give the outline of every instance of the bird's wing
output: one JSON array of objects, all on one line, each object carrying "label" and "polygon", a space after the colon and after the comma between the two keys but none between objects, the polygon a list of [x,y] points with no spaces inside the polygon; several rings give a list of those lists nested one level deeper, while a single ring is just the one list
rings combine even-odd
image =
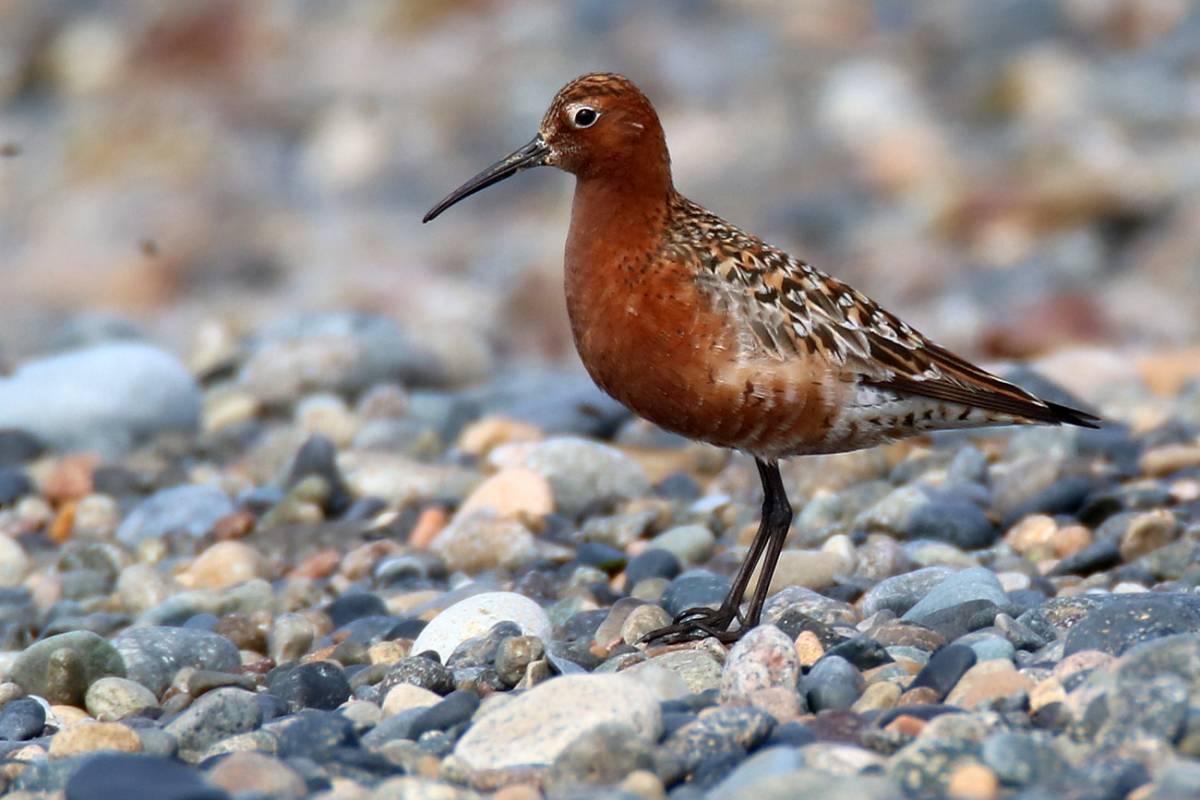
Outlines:
[{"label": "bird's wing", "polygon": [[860,382],[903,395],[915,395],[1009,415],[1019,420],[1097,427],[1098,418],[1085,412],[1048,402],[980,368],[936,344],[852,287],[739,231],[734,234],[709,238],[698,279],[716,303],[741,322],[743,349],[756,349],[769,357],[781,359],[810,356],[822,358],[856,376]]}]

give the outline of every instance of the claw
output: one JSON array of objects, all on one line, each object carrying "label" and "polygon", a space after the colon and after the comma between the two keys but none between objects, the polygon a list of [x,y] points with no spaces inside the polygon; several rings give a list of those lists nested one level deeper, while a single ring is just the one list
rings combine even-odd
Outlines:
[{"label": "claw", "polygon": [[728,630],[733,621],[741,621],[740,613],[722,608],[695,607],[687,609],[676,615],[671,625],[652,631],[641,638],[640,643],[649,643],[657,640],[667,644],[675,644],[710,637],[716,638],[723,643],[730,643],[739,639],[745,629],[741,626],[734,630]]}]

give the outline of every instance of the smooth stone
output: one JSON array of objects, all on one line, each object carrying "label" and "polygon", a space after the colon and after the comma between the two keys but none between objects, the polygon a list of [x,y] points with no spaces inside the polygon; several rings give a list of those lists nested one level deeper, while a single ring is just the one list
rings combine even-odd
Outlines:
[{"label": "smooth stone", "polygon": [[654,550],[665,551],[675,556],[679,563],[686,566],[702,563],[710,556],[715,545],[716,538],[709,528],[697,523],[670,528],[654,536],[647,544],[647,552]]},{"label": "smooth stone", "polygon": [[312,620],[302,613],[283,613],[275,618],[268,634],[267,653],[278,665],[297,660],[308,652],[311,648],[317,632]]},{"label": "smooth stone", "polygon": [[142,751],[141,740],[135,731],[127,726],[118,722],[96,722],[84,721],[70,725],[59,732],[51,739],[49,753],[51,757],[62,758],[98,751],[113,751],[134,753]]},{"label": "smooth stone", "polygon": [[997,731],[983,741],[981,753],[983,763],[991,769],[1003,785],[1010,787],[1020,787],[1038,784],[1062,775],[1068,768],[1067,764],[1054,748],[1051,737],[1043,734],[1014,731]]},{"label": "smooth stone", "polygon": [[1008,598],[995,574],[989,569],[982,567],[975,567],[962,570],[946,577],[931,588],[921,600],[902,615],[901,619],[908,621],[922,622],[925,618],[937,612],[975,600],[987,600],[998,606],[1007,604]]},{"label": "smooth stone", "polygon": [[20,429],[64,451],[94,451],[110,457],[121,456],[142,441],[167,430],[191,431],[197,428],[202,396],[194,379],[180,361],[162,349],[139,343],[107,343],[27,362],[0,382],[0,428]]},{"label": "smooth stone", "polygon": [[713,710],[676,730],[660,747],[660,775],[668,784],[686,775],[693,774],[693,782],[701,781],[701,776],[696,774],[701,767],[719,765],[741,760],[745,753],[767,739],[776,725],[774,717],[765,711],[750,707],[725,706]]},{"label": "smooth stone", "polygon": [[309,437],[296,453],[283,484],[284,490],[291,491],[308,478],[313,477],[319,478],[325,491],[324,497],[318,501],[323,510],[332,516],[340,515],[352,504],[353,498],[336,463],[337,452],[335,444],[323,435],[315,434]]},{"label": "smooth stone", "polygon": [[351,696],[351,689],[344,673],[336,664],[326,661],[314,661],[292,666],[281,667],[268,674],[266,684],[268,691],[286,701],[294,707],[333,710],[343,703]]},{"label": "smooth stone", "polygon": [[98,754],[80,763],[65,784],[65,800],[110,800],[114,798],[153,798],[157,800],[229,800],[230,796],[225,792],[206,783],[197,771],[175,760],[159,756],[123,753],[119,754]]},{"label": "smooth stone", "polygon": [[665,669],[681,678],[690,693],[697,694],[721,687],[723,666],[710,651],[699,649],[669,651],[656,656],[646,661],[628,668],[622,672],[631,674],[652,665]]},{"label": "smooth stone", "polygon": [[1064,656],[1086,650],[1098,650],[1115,655],[1120,655],[1141,642],[1170,635],[1200,632],[1200,597],[1173,593],[1148,593],[1137,595],[1116,597],[1088,613],[1066,633]]},{"label": "smooth stone", "polygon": [[145,540],[165,537],[172,533],[183,533],[194,538],[200,538],[209,533],[219,520],[235,510],[233,503],[224,492],[213,486],[199,484],[178,486],[160,490],[141,502],[121,523],[116,534],[117,541],[127,546],[134,546]]},{"label": "smooth stone", "polygon": [[958,683],[962,676],[977,663],[978,658],[974,650],[968,646],[952,644],[935,652],[909,685],[909,689],[927,687],[933,690],[938,700],[944,699]]},{"label": "smooth stone", "polygon": [[695,607],[703,607],[718,608],[728,593],[731,585],[729,578],[705,572],[682,573],[672,581],[662,595],[661,604],[670,616],[674,617],[684,610]]},{"label": "smooth stone", "polygon": [[[689,686],[679,674],[651,661],[642,661],[627,668],[617,670],[621,675],[638,681],[654,692],[661,701],[672,701],[691,696],[693,693]],[[643,657],[639,654],[628,654],[630,658]]]},{"label": "smooth stone", "polygon": [[672,552],[664,548],[652,546],[630,559],[625,568],[626,586],[631,587],[636,586],[640,581],[651,578],[663,578],[670,580],[676,577],[682,569],[680,559]]},{"label": "smooth stone", "polygon": [[413,684],[401,683],[390,688],[383,697],[381,708],[384,717],[390,717],[411,709],[426,708],[437,704],[442,699],[439,695],[429,690]]},{"label": "smooth stone", "polygon": [[101,721],[116,721],[132,715],[144,709],[158,709],[158,702],[154,693],[138,682],[123,677],[106,677],[95,681],[88,688],[85,699],[85,707],[92,716]]},{"label": "smooth stone", "polygon": [[352,721],[342,714],[328,711],[306,709],[273,722],[268,726],[276,738],[278,756],[286,758],[330,759],[343,746],[356,744],[357,739]]},{"label": "smooth stone", "polygon": [[533,534],[524,523],[516,519],[497,516],[487,508],[466,515],[457,516],[440,531],[430,546],[430,550],[443,559],[449,570],[472,574],[497,569],[512,570],[532,562],[538,556]]},{"label": "smooth stone", "polygon": [[198,554],[186,570],[176,577],[182,585],[203,589],[225,589],[253,579],[271,577],[267,560],[257,548],[241,541],[219,541],[211,545]]},{"label": "smooth stone", "polygon": [[530,524],[538,524],[554,510],[553,491],[548,481],[539,473],[529,469],[514,468],[502,470],[489,477],[471,492],[461,505],[455,515],[455,521],[485,509],[491,515],[501,519],[510,519]]},{"label": "smooth stone", "polygon": [[931,539],[946,542],[964,550],[971,550],[990,546],[998,536],[998,532],[981,508],[973,503],[964,501],[933,501],[915,508],[903,524],[903,534],[910,539]]},{"label": "smooth stone", "polygon": [[35,485],[25,472],[21,470],[0,466],[0,506],[7,506],[12,505],[22,497],[35,491]]},{"label": "smooth stone", "polygon": [[248,732],[258,727],[262,720],[262,710],[254,693],[238,688],[220,688],[207,693],[196,700],[178,716],[165,725],[164,730],[177,740],[181,755],[186,760],[202,755],[213,743],[230,736]]},{"label": "smooth stone", "polygon": [[45,726],[46,718],[46,707],[40,702],[31,698],[18,698],[5,703],[0,710],[0,741],[24,741],[40,736]]},{"label": "smooth stone", "polygon": [[535,636],[544,641],[550,640],[551,623],[546,613],[537,603],[522,595],[510,592],[487,592],[463,599],[438,614],[421,632],[413,644],[412,653],[417,654],[427,651],[437,652],[443,661],[447,660],[458,645],[467,639],[485,634],[497,623],[507,621],[515,623],[523,635]]},{"label": "smooth stone", "polygon": [[[786,550],[781,553],[767,593],[772,595],[790,587],[802,587],[817,590],[823,590],[835,584],[840,576],[847,571],[848,564],[846,559],[836,553],[819,550]],[[753,573],[747,592],[753,594],[758,585],[759,569]]]},{"label": "smooth stone", "polygon": [[753,693],[761,689],[779,686],[795,690],[800,673],[800,666],[793,642],[783,631],[773,625],[760,625],[750,631],[737,642],[730,651],[722,672],[720,693],[723,700],[748,700]]},{"label": "smooth stone", "polygon": [[642,467],[634,460],[615,448],[593,441],[572,437],[558,437],[539,442],[502,445],[491,452],[488,460],[497,467],[523,467],[541,474],[552,486],[556,507],[567,517],[576,517],[599,502],[630,499],[643,496],[650,491],[650,483]]},{"label": "smooth stone", "polygon": [[551,764],[578,737],[601,723],[625,724],[646,741],[656,741],[662,729],[662,717],[657,695],[638,682],[622,675],[565,675],[545,681],[494,710],[476,719],[459,741],[453,752],[473,769],[501,769],[522,764]]},{"label": "smooth stone", "polygon": [[17,541],[6,536],[0,536],[0,588],[14,588],[21,585],[30,569],[32,562],[29,556]]},{"label": "smooth stone", "polygon": [[991,660],[976,664],[966,671],[946,698],[947,704],[969,709],[975,709],[993,701],[1004,699],[1020,693],[1028,694],[1034,687],[1033,680],[1016,670],[1012,663],[1006,660]]},{"label": "smooth stone", "polygon": [[249,342],[250,351],[238,374],[238,384],[263,402],[286,403],[315,391],[357,394],[379,383],[399,382],[405,385],[427,385],[442,382],[444,369],[438,357],[387,317],[367,313],[366,312],[304,312],[278,319],[256,332]]},{"label": "smooth stone", "polygon": [[827,650],[823,655],[841,657],[860,670],[870,669],[891,662],[893,658],[881,643],[866,635],[860,635],[837,644]]},{"label": "smooth stone", "polygon": [[640,737],[634,729],[622,723],[601,723],[582,734],[566,746],[555,758],[546,779],[547,787],[552,791],[569,791],[573,786],[611,786],[637,770],[652,770],[654,765],[653,744]]},{"label": "smooth stone", "polygon": [[92,682],[107,676],[125,677],[128,662],[123,659],[119,649],[98,635],[89,631],[74,631],[53,636],[35,643],[18,654],[12,665],[11,674],[13,680],[29,693],[42,696],[52,703],[82,705],[83,693]]},{"label": "smooth stone", "polygon": [[274,757],[251,751],[233,753],[221,760],[207,772],[207,779],[214,785],[234,794],[254,794],[270,797],[302,797],[308,793],[307,785],[302,775]]},{"label": "smooth stone", "polygon": [[424,709],[413,721],[409,735],[418,740],[421,735],[429,731],[445,731],[455,726],[469,721],[480,705],[480,699],[477,694],[467,691],[453,691],[434,705]]},{"label": "smooth stone", "polygon": [[114,638],[113,644],[124,660],[129,678],[138,682],[160,697],[179,669],[186,666],[220,672],[234,672],[242,663],[236,646],[227,638],[210,631],[162,626],[131,627]]},{"label": "smooth stone", "polygon": [[827,710],[845,710],[851,708],[861,695],[865,687],[865,680],[861,672],[853,665],[841,657],[827,655],[818,662],[805,677],[802,685],[809,708],[816,712]]},{"label": "smooth stone", "polygon": [[625,619],[621,628],[621,638],[623,642],[631,646],[636,646],[648,633],[670,625],[672,620],[665,610],[657,605],[646,604],[633,609]]},{"label": "smooth stone", "polygon": [[1011,661],[1015,659],[1015,648],[1009,640],[995,633],[987,631],[974,631],[956,639],[954,643],[970,647],[975,652],[979,662],[995,659],[1003,659]]}]

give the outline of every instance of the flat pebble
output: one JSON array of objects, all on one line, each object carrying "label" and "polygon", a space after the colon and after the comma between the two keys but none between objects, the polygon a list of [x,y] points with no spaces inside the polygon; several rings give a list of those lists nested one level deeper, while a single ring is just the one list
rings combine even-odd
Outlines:
[{"label": "flat pebble", "polygon": [[142,751],[141,740],[134,730],[123,724],[116,722],[88,722],[84,721],[71,725],[59,732],[51,739],[49,753],[51,757],[63,758],[98,751],[113,751],[134,753]]},{"label": "flat pebble", "polygon": [[153,692],[138,682],[120,677],[105,677],[94,681],[88,688],[85,699],[85,705],[89,714],[101,721],[114,721],[119,720],[145,709],[158,709],[158,701]]},{"label": "flat pebble", "polygon": [[972,601],[987,601],[999,606],[1008,603],[1008,597],[993,572],[983,567],[975,567],[956,572],[935,584],[921,600],[902,615],[902,619],[921,622],[937,612]]},{"label": "flat pebble", "polygon": [[619,675],[575,675],[555,678],[538,685],[495,710],[477,719],[458,742],[454,754],[475,769],[500,769],[521,764],[551,764],[578,737],[601,723],[617,723],[626,725],[647,741],[657,741],[662,724],[659,702],[655,694],[636,681]]}]

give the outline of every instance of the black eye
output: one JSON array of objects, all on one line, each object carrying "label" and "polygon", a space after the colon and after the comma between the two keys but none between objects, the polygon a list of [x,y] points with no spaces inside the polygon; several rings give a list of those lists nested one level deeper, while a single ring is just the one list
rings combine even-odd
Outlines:
[{"label": "black eye", "polygon": [[573,121],[575,126],[579,128],[587,128],[594,124],[598,117],[598,113],[593,109],[588,107],[584,107],[577,110],[574,115]]}]

